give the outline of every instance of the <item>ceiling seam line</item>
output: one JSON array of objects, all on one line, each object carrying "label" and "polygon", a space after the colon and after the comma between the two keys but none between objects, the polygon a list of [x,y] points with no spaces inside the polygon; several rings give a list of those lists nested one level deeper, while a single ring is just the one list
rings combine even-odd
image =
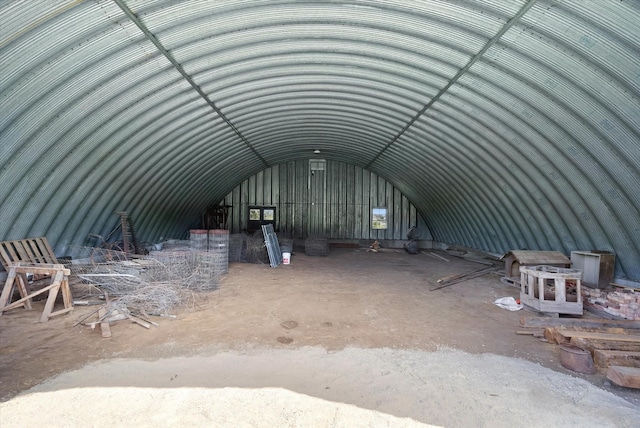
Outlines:
[{"label": "ceiling seam line", "polygon": [[123,0],[112,0],[142,32],[170,62],[173,66],[191,86],[233,131],[259,160],[267,167],[269,166],[266,160],[262,157],[251,143],[247,139],[236,127],[208,97],[204,92],[164,46],[160,42],[155,36],[126,5]]},{"label": "ceiling seam line", "polygon": [[370,169],[371,165],[377,161],[425,112],[447,92],[487,51],[491,47],[511,28],[519,21],[522,16],[528,12],[537,0],[528,0],[512,18],[493,36],[488,40],[485,44],[468,62],[464,67],[460,69],[438,93],[420,110],[415,114],[390,142],[385,145],[365,167],[365,169]]}]

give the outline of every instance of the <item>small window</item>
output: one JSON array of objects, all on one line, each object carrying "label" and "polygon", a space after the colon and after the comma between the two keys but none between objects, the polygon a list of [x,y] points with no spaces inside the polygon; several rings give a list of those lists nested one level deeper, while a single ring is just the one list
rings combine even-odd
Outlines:
[{"label": "small window", "polygon": [[254,221],[260,221],[261,219],[261,210],[258,208],[253,208],[249,210],[249,220]]},{"label": "small window", "polygon": [[250,206],[248,212],[248,221],[247,230],[250,234],[260,229],[262,225],[271,224],[276,225],[276,207],[272,206]]},{"label": "small window", "polygon": [[387,209],[385,208],[372,208],[372,221],[371,225],[372,229],[388,229],[388,224]]}]

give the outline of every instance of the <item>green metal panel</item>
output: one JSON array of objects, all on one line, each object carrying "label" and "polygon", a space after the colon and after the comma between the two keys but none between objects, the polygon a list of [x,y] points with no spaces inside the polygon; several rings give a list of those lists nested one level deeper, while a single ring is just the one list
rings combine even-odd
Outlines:
[{"label": "green metal panel", "polygon": [[[311,172],[308,161],[296,161],[270,167],[250,177],[231,191],[223,200],[223,204],[232,205],[232,220],[229,228],[234,234],[246,229],[247,206],[256,205],[275,205],[278,214],[276,228],[281,232],[292,232],[295,237],[304,238],[310,235],[323,234],[332,239],[406,239],[406,232],[412,225],[422,228],[424,239],[430,239],[430,234],[424,221],[419,217],[413,204],[393,185],[375,174],[360,167],[336,161],[326,161],[326,170],[318,170]],[[384,207],[388,208],[389,226],[387,230],[371,230],[370,214],[373,207]],[[268,188],[278,188],[280,197],[260,200],[258,195],[266,195]],[[249,182],[263,188],[256,188],[254,192],[243,192],[242,188],[254,186]],[[265,177],[276,177],[276,181],[263,179]],[[309,196],[297,198],[303,194]]]},{"label": "green metal panel", "polygon": [[[616,253],[616,281],[640,280],[640,54],[640,8],[637,1],[564,0],[370,1],[219,0],[114,0],[110,1],[12,0],[0,2],[0,184],[0,240],[46,235],[60,256],[85,243],[89,233],[107,234],[117,223],[116,211],[130,211],[142,241],[184,237],[207,207],[230,197],[241,202],[232,219],[242,228],[247,200],[290,204],[279,213],[302,235],[309,230],[308,183],[296,179],[308,176],[308,161],[316,150],[347,173],[327,174],[330,185],[324,221],[330,235],[368,238],[395,236],[424,216],[436,240],[498,253],[518,248],[564,251],[599,249]],[[394,230],[371,231],[369,209],[373,203],[392,206]],[[395,188],[415,205],[397,200]],[[284,176],[292,186],[281,187]]]}]

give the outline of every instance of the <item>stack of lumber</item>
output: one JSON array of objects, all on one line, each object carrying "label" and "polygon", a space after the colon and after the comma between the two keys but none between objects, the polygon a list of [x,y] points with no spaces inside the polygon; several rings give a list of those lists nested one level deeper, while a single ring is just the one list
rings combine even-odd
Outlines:
[{"label": "stack of lumber", "polygon": [[543,336],[549,343],[558,344],[571,344],[584,350],[589,351],[598,370],[605,373],[608,379],[620,386],[640,389],[640,320],[616,320],[593,318],[559,318],[537,317],[522,317],[520,321],[522,329],[516,333],[523,334],[531,334],[535,336]]}]

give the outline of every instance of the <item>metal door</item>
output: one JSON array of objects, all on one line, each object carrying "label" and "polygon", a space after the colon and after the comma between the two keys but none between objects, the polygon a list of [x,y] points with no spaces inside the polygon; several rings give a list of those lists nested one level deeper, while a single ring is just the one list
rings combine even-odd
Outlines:
[{"label": "metal door", "polygon": [[308,235],[324,235],[326,231],[326,227],[325,223],[326,217],[326,160],[310,160],[309,179],[309,212]]}]

